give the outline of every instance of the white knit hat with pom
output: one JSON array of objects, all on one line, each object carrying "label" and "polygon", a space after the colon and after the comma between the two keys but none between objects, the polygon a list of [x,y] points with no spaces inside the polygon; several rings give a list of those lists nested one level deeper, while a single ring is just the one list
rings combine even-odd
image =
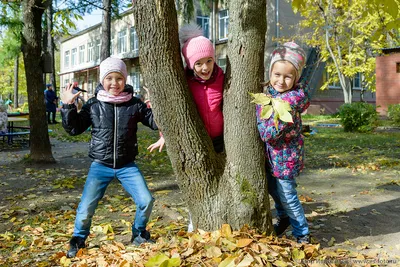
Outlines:
[{"label": "white knit hat with pom", "polygon": [[99,73],[100,83],[103,85],[104,78],[109,74],[113,72],[117,72],[121,74],[124,78],[126,84],[127,76],[127,70],[126,65],[122,60],[118,58],[108,57],[107,59],[103,60],[100,64],[100,75]]}]

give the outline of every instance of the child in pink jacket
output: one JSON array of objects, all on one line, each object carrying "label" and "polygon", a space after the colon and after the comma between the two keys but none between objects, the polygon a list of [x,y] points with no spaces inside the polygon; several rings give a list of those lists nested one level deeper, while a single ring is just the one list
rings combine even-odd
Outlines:
[{"label": "child in pink jacket", "polygon": [[182,53],[186,63],[185,73],[189,88],[192,94],[198,111],[206,129],[208,134],[212,140],[216,152],[222,152],[224,148],[223,137],[223,128],[224,120],[222,111],[222,107],[224,80],[224,75],[223,71],[215,62],[215,50],[211,41],[207,38],[202,36],[203,32],[199,26],[195,24],[187,24],[182,27],[179,32],[179,36],[182,49]]},{"label": "child in pink jacket", "polygon": [[[179,32],[179,37],[181,44],[183,56],[186,64],[185,73],[188,85],[191,92],[198,111],[208,134],[212,140],[215,152],[219,153],[224,150],[223,130],[224,120],[222,110],[223,91],[224,83],[224,72],[215,62],[215,50],[213,45],[208,38],[202,36],[203,32],[197,24],[189,24],[182,26]],[[157,142],[148,147],[151,152],[158,147],[161,152],[162,148]]]}]

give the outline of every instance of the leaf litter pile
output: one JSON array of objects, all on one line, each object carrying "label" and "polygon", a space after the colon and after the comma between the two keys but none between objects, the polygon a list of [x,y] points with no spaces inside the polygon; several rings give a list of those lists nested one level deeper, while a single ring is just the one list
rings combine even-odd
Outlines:
[{"label": "leaf litter pile", "polygon": [[[156,243],[152,244],[143,244],[139,247],[119,242],[111,224],[105,223],[92,227],[92,232],[87,241],[87,248],[79,250],[77,257],[70,259],[66,258],[66,253],[76,211],[57,211],[47,212],[43,211],[32,219],[29,225],[25,225],[19,220],[13,220],[14,224],[19,226],[15,233],[7,232],[0,235],[0,266],[72,266],[76,267],[97,266],[116,266],[120,267],[137,266],[220,266],[301,266],[310,265],[314,262],[337,262],[328,266],[343,266],[347,262],[352,262],[351,266],[357,266],[357,260],[364,263],[358,266],[365,266],[365,262],[375,260],[362,254],[343,250],[336,251],[321,249],[319,244],[298,244],[291,240],[258,233],[254,230],[244,226],[240,231],[232,231],[230,225],[223,225],[220,230],[209,232],[199,230],[191,234],[185,231],[187,225],[181,222],[172,222],[166,225],[158,225],[159,218],[154,219],[148,226]],[[121,234],[130,235],[130,223],[121,220],[127,227]],[[1,212],[4,217],[6,212]],[[7,211],[14,213],[18,211]]]}]

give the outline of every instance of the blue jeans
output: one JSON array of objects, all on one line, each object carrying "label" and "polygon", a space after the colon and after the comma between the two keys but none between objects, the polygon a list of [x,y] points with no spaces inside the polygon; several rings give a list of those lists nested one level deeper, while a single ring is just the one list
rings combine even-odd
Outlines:
[{"label": "blue jeans", "polygon": [[77,211],[73,236],[81,237],[86,239],[90,232],[91,221],[99,201],[103,197],[107,187],[114,178],[117,178],[124,188],[132,197],[136,205],[136,215],[133,223],[132,224],[132,232],[135,236],[144,231],[152,210],[154,200],[147,186],[145,179],[135,163],[130,163],[119,169],[114,169],[93,161],[90,168]]},{"label": "blue jeans", "polygon": [[296,189],[297,185],[295,179],[286,180],[280,179],[273,177],[271,173],[267,170],[268,191],[274,200],[276,212],[278,217],[281,218],[289,217],[289,220],[293,229],[293,236],[298,237],[303,236],[309,234],[309,230],[308,225],[303,208],[298,198]]}]

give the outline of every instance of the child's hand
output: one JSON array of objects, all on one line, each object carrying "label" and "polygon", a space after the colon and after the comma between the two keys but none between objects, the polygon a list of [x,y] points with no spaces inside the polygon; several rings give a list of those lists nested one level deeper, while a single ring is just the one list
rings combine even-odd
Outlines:
[{"label": "child's hand", "polygon": [[78,91],[78,92],[74,94],[73,91],[73,84],[67,84],[62,95],[61,96],[61,101],[65,104],[74,104],[74,103],[76,99],[80,94],[82,92]]},{"label": "child's hand", "polygon": [[163,136],[161,136],[157,142],[153,144],[150,145],[147,149],[151,152],[155,149],[159,147],[159,152],[161,152],[164,146],[165,142],[165,140]]}]

